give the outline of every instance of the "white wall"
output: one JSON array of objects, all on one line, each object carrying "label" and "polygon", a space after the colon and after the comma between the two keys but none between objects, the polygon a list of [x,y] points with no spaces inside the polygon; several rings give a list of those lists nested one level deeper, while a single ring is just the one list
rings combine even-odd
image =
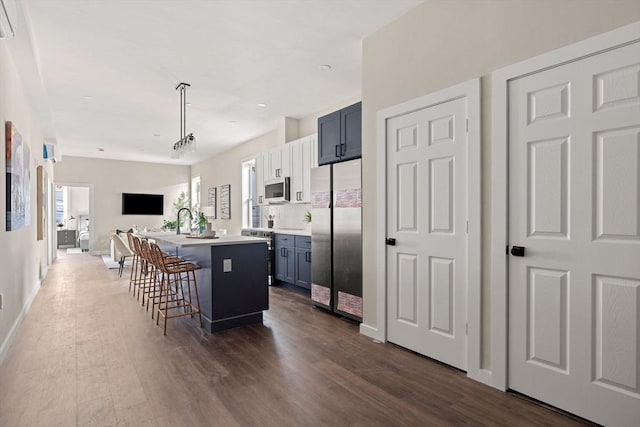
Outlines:
[{"label": "white wall", "polygon": [[4,152],[0,157],[0,186],[3,190],[0,200],[0,211],[3,219],[0,228],[0,293],[3,293],[4,307],[0,312],[0,363],[3,357],[22,317],[28,308],[40,285],[40,279],[47,273],[47,240],[36,241],[36,165],[43,165],[50,177],[53,172],[51,162],[43,162],[42,155],[43,136],[33,108],[29,103],[18,72],[5,42],[0,40],[0,119],[2,144],[5,148],[5,121],[13,121],[23,140],[30,148],[30,175],[31,221],[29,226],[9,232],[6,231],[5,222],[6,202],[5,198],[6,178],[6,164]]},{"label": "white wall", "polygon": [[[92,253],[109,253],[110,231],[117,229],[127,230],[135,225],[139,228],[161,228],[164,219],[175,220],[176,213],[173,209],[172,204],[182,191],[189,192],[190,167],[147,163],[64,156],[61,162],[55,163],[55,182],[63,184],[92,184],[93,198],[93,216],[90,221],[93,232]],[[121,215],[121,196],[123,192],[131,193],[164,194],[164,216]]]},{"label": "white wall", "polygon": [[422,4],[404,16],[365,39],[363,45],[363,199],[367,202],[363,205],[364,289],[364,323],[374,328],[385,319],[376,319],[376,243],[381,237],[376,235],[378,185],[376,172],[377,128],[377,111],[477,77],[482,76],[482,229],[483,355],[483,368],[491,368],[489,345],[491,276],[490,231],[491,122],[490,73],[499,68],[621,26],[640,20],[640,2],[636,0],[540,0],[506,1],[484,0],[432,0]]}]

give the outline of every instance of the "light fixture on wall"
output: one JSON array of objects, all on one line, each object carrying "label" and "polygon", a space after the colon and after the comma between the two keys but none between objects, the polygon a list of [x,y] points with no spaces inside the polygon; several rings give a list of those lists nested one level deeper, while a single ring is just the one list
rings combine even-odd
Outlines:
[{"label": "light fixture on wall", "polygon": [[190,84],[182,82],[176,86],[176,90],[180,90],[180,139],[173,145],[171,158],[179,158],[183,156],[187,153],[193,153],[196,149],[196,141],[193,133],[186,134],[186,109],[187,105],[186,98],[186,91],[187,87],[190,87]]}]

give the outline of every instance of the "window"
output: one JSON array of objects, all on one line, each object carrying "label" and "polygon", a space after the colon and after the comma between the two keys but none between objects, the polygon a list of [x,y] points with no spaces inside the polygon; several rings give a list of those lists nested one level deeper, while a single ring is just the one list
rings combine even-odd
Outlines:
[{"label": "window", "polygon": [[199,211],[201,207],[200,190],[201,183],[200,176],[192,177],[191,184],[191,209],[194,214]]},{"label": "window", "polygon": [[60,185],[55,185],[55,215],[56,225],[63,225],[64,223],[66,203],[65,202],[65,188]]},{"label": "window", "polygon": [[255,203],[256,195],[256,182],[255,159],[242,162],[242,227],[244,228],[259,227],[259,206]]}]

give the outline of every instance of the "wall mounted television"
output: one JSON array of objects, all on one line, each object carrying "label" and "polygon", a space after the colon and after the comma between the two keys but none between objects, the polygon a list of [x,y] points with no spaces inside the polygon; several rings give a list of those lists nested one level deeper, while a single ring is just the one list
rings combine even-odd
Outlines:
[{"label": "wall mounted television", "polygon": [[164,195],[160,194],[146,194],[126,193],[122,193],[122,215],[163,215],[164,203]]}]

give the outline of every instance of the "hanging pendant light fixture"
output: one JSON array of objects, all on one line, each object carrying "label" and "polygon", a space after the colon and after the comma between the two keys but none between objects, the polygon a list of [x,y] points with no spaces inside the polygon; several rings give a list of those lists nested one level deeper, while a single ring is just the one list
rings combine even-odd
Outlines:
[{"label": "hanging pendant light fixture", "polygon": [[172,158],[178,158],[182,157],[187,153],[193,153],[196,149],[196,142],[193,133],[186,134],[186,109],[187,105],[186,98],[186,91],[187,87],[190,87],[190,84],[182,82],[176,86],[176,90],[180,90],[180,139],[175,143],[174,143],[171,155]]}]

